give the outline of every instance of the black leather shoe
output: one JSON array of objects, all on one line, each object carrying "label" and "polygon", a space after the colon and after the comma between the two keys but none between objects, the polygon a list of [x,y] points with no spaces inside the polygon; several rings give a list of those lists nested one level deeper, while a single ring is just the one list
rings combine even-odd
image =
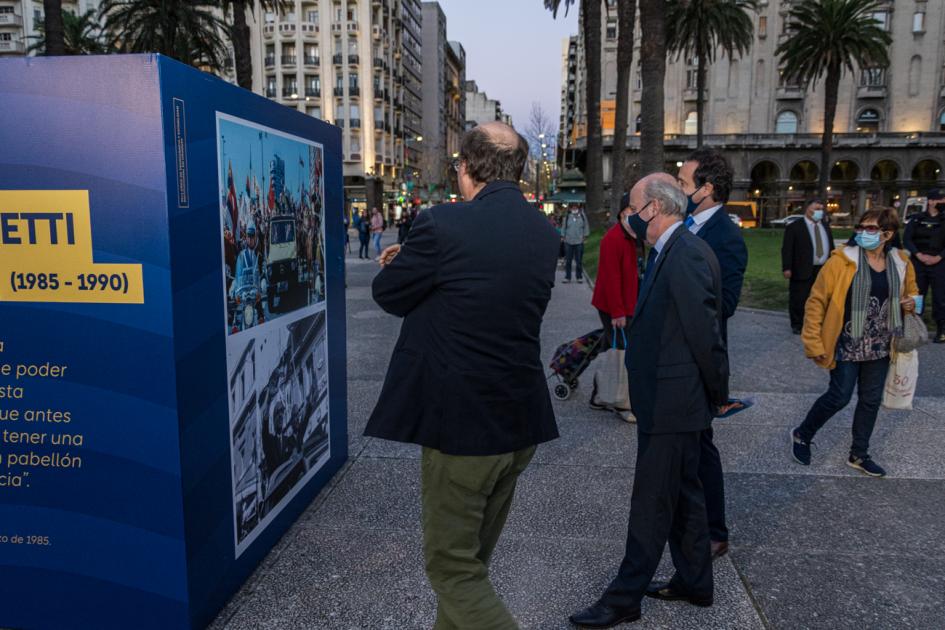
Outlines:
[{"label": "black leather shoe", "polygon": [[568,618],[572,624],[585,628],[611,628],[622,623],[634,622],[641,618],[641,612],[639,607],[623,609],[612,608],[599,601],[590,607],[573,614]]},{"label": "black leather shoe", "polygon": [[709,607],[713,605],[713,600],[712,596],[704,597],[692,596],[676,589],[671,583],[665,582],[652,582],[644,594],[650,597],[666,601],[685,601],[693,605],[703,607]]}]

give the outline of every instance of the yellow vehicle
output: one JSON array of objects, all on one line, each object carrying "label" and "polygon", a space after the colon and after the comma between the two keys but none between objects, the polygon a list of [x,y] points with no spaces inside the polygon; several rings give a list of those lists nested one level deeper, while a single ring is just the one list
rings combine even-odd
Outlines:
[{"label": "yellow vehicle", "polygon": [[751,201],[730,201],[725,204],[723,209],[739,227],[746,228],[754,228],[758,227],[758,215],[757,202]]}]

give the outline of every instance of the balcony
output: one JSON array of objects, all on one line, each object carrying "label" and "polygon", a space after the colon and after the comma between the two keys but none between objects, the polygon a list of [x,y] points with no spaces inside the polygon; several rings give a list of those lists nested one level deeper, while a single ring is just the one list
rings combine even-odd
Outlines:
[{"label": "balcony", "polygon": [[279,32],[283,38],[287,38],[294,37],[297,27],[296,23],[292,22],[279,23]]},{"label": "balcony", "polygon": [[358,86],[349,86],[349,90],[348,90],[350,98],[351,97],[359,97],[360,95],[360,90]]},{"label": "balcony", "polygon": [[270,39],[273,37],[275,30],[275,25],[271,23],[268,23],[263,26],[263,34],[266,39]]},{"label": "balcony", "polygon": [[344,25],[341,23],[336,22],[331,24],[331,29],[332,33],[338,34],[342,33],[344,29]]},{"label": "balcony", "polygon": [[875,99],[886,98],[887,94],[887,89],[885,85],[860,85],[857,90],[857,97],[861,99]]},{"label": "balcony", "polygon": [[374,100],[378,101],[382,101],[383,99],[383,91],[381,87],[380,89],[380,86],[375,85],[373,90],[374,94]]},{"label": "balcony", "polygon": [[25,44],[20,41],[3,40],[5,41],[0,41],[0,53],[8,52],[17,53],[25,53]]},{"label": "balcony", "polygon": [[374,127],[375,133],[382,133],[384,130],[384,123],[383,121],[375,120],[374,123]]},{"label": "balcony", "polygon": [[300,22],[300,29],[304,37],[315,38],[318,34],[320,30],[319,24],[315,22]]},{"label": "balcony", "polygon": [[383,32],[381,26],[375,24],[372,28],[372,35],[373,39],[378,40],[382,39],[382,34]]},{"label": "balcony", "polygon": [[349,65],[358,65],[359,63],[359,55],[355,54],[349,54],[347,58],[347,61]]},{"label": "balcony", "polygon": [[273,68],[275,65],[275,56],[273,55],[274,56],[269,56],[265,57],[264,62],[265,67],[268,68]]},{"label": "balcony", "polygon": [[776,99],[781,100],[801,100],[805,98],[805,89],[799,86],[779,86],[776,91]]},{"label": "balcony", "polygon": [[4,13],[0,15],[0,26],[23,26],[23,20],[22,16],[10,13]]},{"label": "balcony", "polygon": [[275,98],[277,92],[275,87],[267,87],[265,91],[265,96],[268,98]]},{"label": "balcony", "polygon": [[283,87],[282,92],[282,98],[289,99],[298,99],[298,90],[297,86],[291,86]]},{"label": "balcony", "polygon": [[360,128],[361,126],[361,120],[358,118],[351,118],[349,122],[350,122],[350,127],[353,128]]},{"label": "balcony", "polygon": [[350,33],[357,33],[359,30],[359,26],[358,22],[354,21],[350,22],[348,22],[347,27],[347,31]]},{"label": "balcony", "polygon": [[334,122],[334,125],[341,128],[344,128],[345,124],[345,120],[342,118],[336,118]]},{"label": "balcony", "polygon": [[382,58],[378,57],[374,57],[373,61],[373,65],[375,70],[380,70],[384,65],[384,61]]},{"label": "balcony", "polygon": [[344,57],[341,53],[338,53],[333,55],[332,59],[334,65],[340,65],[343,63]]},{"label": "balcony", "polygon": [[281,64],[284,66],[297,66],[297,58],[295,54],[291,55],[281,55]]},{"label": "balcony", "polygon": [[303,61],[304,65],[312,67],[320,67],[320,56],[304,56]]},{"label": "balcony", "polygon": [[335,87],[333,91],[334,96],[338,97],[339,96],[343,96],[344,94],[344,88],[342,87]]},{"label": "balcony", "polygon": [[321,98],[321,92],[320,88],[312,88],[310,87],[305,89],[305,96],[309,98]]}]

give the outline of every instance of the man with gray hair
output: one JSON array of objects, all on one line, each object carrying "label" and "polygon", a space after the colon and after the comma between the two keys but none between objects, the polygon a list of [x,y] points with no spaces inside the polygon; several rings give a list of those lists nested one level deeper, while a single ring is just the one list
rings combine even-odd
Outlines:
[{"label": "man with gray hair", "polygon": [[[632,411],[637,418],[638,446],[626,550],[617,575],[596,603],[570,617],[573,624],[589,628],[606,628],[641,618],[640,604],[644,595],[663,599],[684,600],[699,606],[713,605],[713,579],[705,501],[699,478],[700,433],[710,425],[715,410],[728,402],[728,361],[721,331],[722,293],[719,264],[709,245],[683,227],[687,199],[670,175],[654,174],[641,179],[631,191],[630,205],[636,216],[637,230],[657,254],[647,267],[630,328],[627,357]],[[668,540],[676,573],[669,585],[650,584]]]}]

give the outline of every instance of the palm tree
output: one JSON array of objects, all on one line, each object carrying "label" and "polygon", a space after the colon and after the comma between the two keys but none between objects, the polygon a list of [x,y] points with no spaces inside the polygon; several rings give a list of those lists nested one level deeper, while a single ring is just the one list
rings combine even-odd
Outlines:
[{"label": "palm tree", "polygon": [[667,16],[667,45],[670,53],[688,59],[695,57],[697,61],[696,101],[697,105],[697,146],[702,148],[704,132],[704,115],[706,72],[709,63],[714,63],[719,50],[731,60],[737,55],[745,55],[751,47],[754,32],[752,19],[746,11],[758,11],[758,0],[671,0]]},{"label": "palm tree", "polygon": [[226,25],[217,15],[215,3],[199,2],[188,0],[104,0],[100,8],[108,38],[108,43],[124,52],[155,52],[174,58],[180,61],[211,72],[221,72],[228,52],[221,34]]},{"label": "palm tree", "polygon": [[615,219],[620,210],[620,199],[626,185],[626,144],[629,104],[630,73],[632,68],[635,20],[636,16],[636,0],[618,0],[617,7],[618,35],[617,62],[617,90],[615,120],[612,151],[611,200],[611,220]]},{"label": "palm tree", "polygon": [[824,117],[819,185],[820,195],[826,199],[830,170],[834,122],[838,98],[839,83],[845,71],[855,74],[856,68],[889,66],[888,48],[892,39],[873,17],[873,12],[881,9],[886,4],[879,0],[802,0],[790,9],[787,27],[788,37],[777,49],[783,78],[786,82],[808,88],[825,76]]},{"label": "palm tree", "polygon": [[641,77],[642,81],[640,172],[643,175],[664,170],[664,82],[666,66],[666,0],[639,0],[639,7],[641,27]]},{"label": "palm tree", "polygon": [[[230,39],[233,46],[237,84],[245,89],[252,90],[253,84],[253,73],[251,51],[251,35],[249,26],[246,20],[246,12],[254,12],[255,0],[218,0],[225,15],[232,15],[232,22],[228,28]],[[287,8],[288,4],[286,0],[260,0],[261,11],[284,12]]]},{"label": "palm tree", "polygon": [[[96,19],[96,13],[95,9],[90,9],[79,17],[68,11],[63,13],[64,55],[100,54],[108,52],[107,48],[102,41],[101,28]],[[44,25],[40,25],[38,29],[39,33],[35,43],[30,46],[29,51],[45,54],[48,45]]]},{"label": "palm tree", "polygon": [[44,0],[44,28],[46,42],[45,49],[45,54],[49,56],[66,54],[65,51],[62,0]]},{"label": "palm tree", "polygon": [[[588,211],[588,218],[592,223],[601,224],[603,217],[599,214],[603,208],[603,150],[600,109],[601,77],[601,0],[591,0],[581,2],[580,11],[585,54],[586,86],[585,102],[587,115],[586,162],[585,168],[586,192],[585,206]],[[566,11],[578,0],[544,0],[545,8],[551,10],[555,18],[563,2]]]}]

